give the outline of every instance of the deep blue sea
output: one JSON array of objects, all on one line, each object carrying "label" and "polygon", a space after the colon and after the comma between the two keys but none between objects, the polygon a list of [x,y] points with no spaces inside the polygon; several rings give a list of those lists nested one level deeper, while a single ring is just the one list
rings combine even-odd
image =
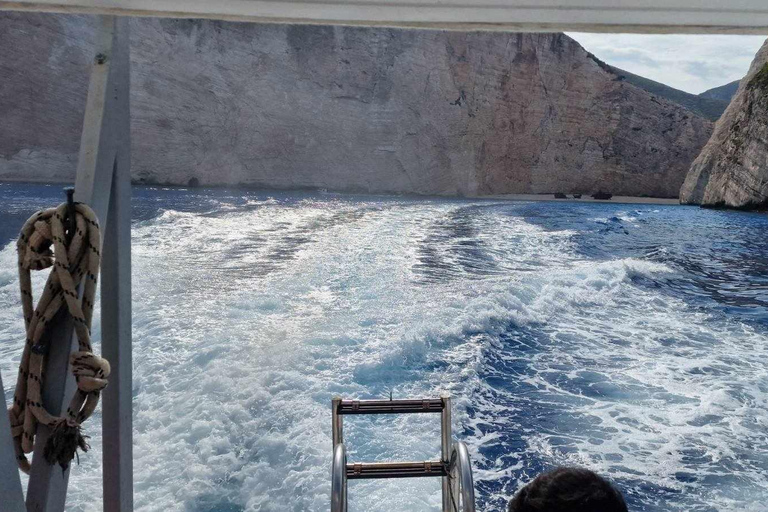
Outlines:
[{"label": "deep blue sea", "polygon": [[[468,443],[473,460],[480,512],[502,511],[509,496],[538,473],[560,465],[587,466],[616,481],[634,511],[768,511],[768,215],[673,206],[431,199],[305,193],[135,188],[133,208],[133,272],[135,499],[138,511],[231,512],[235,511],[329,511],[331,443],[330,402],[334,395],[359,398],[436,396],[446,390],[454,396],[454,435]],[[61,187],[0,184],[0,368],[9,400],[24,336],[17,284],[14,241],[22,222],[37,209],[62,202]],[[439,421],[428,415],[347,419],[345,433],[351,460],[415,460],[437,457]],[[371,512],[439,511],[439,481],[419,479],[350,483],[350,509]],[[101,511],[100,500],[100,416],[85,425],[94,447],[73,470],[67,511]]]}]

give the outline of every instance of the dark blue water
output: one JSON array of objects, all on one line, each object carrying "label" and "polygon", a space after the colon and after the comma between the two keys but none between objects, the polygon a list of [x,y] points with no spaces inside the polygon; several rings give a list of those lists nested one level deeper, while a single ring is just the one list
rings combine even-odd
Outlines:
[{"label": "dark blue water", "polygon": [[[576,258],[609,265],[618,258],[661,263],[672,272],[659,274],[630,273],[627,280],[648,300],[673,300],[685,305],[680,325],[658,325],[640,311],[620,310],[634,306],[631,296],[610,304],[576,301],[577,315],[588,322],[593,315],[605,316],[610,327],[599,332],[600,349],[582,350],[583,339],[565,327],[511,325],[487,356],[480,378],[485,382],[481,407],[470,407],[470,415],[478,419],[465,435],[494,434],[499,437],[479,450],[491,462],[485,468],[515,467],[514,478],[479,483],[482,495],[499,497],[487,501],[499,510],[517,485],[554,466],[569,462],[584,466],[596,461],[610,473],[623,473],[618,480],[632,510],[764,510],[768,463],[763,442],[766,434],[765,401],[768,382],[760,361],[768,341],[768,217],[758,214],[677,207],[555,204],[533,203],[514,209],[514,214],[546,230],[572,230]],[[644,347],[645,357],[688,359],[691,364],[641,364],[639,370],[649,374],[643,381],[632,378],[616,381],[606,374],[637,367],[636,337],[655,339],[656,347]],[[666,380],[676,381],[683,391],[689,379],[716,389],[722,381],[730,381],[722,408],[695,412],[707,397],[668,389]],[[603,455],[584,456],[583,442],[599,446],[610,442],[622,425],[628,425],[626,441]],[[547,451],[529,449],[526,435],[547,437]],[[566,349],[573,355],[565,365],[545,360]],[[746,366],[749,375],[740,379],[742,360],[750,350],[757,350]],[[649,481],[647,468],[653,467],[667,474],[659,481]],[[594,414],[594,407],[605,408],[615,421],[605,427],[604,413]],[[505,410],[504,416],[485,413],[482,405]],[[646,459],[649,466],[623,464],[628,459]],[[723,439],[712,439],[714,431],[722,429]],[[638,417],[631,414],[633,408],[647,411]],[[745,331],[751,335],[746,344],[740,335]],[[659,383],[654,381],[654,373],[661,370]],[[738,412],[738,418],[728,418],[729,411]]]},{"label": "dark blue water", "polygon": [[[560,465],[585,465],[616,481],[634,511],[766,511],[768,478],[768,217],[763,214],[706,210],[691,207],[550,202],[535,203],[401,198],[320,194],[136,188],[133,211],[135,382],[136,501],[138,510],[228,511],[233,510],[328,510],[330,397],[428,396],[447,389],[454,396],[456,436],[468,442],[473,457],[480,510],[501,510],[519,487],[539,473]],[[0,184],[0,337],[0,363],[8,396],[18,350],[20,319],[12,239],[31,212],[62,200],[61,187]],[[426,419],[351,421],[346,432],[353,460],[419,459],[435,456],[437,427]],[[440,501],[435,481],[354,483],[350,497],[355,510],[436,510]],[[99,489],[100,456],[96,448],[73,473],[70,510],[98,510],[87,495]]]}]

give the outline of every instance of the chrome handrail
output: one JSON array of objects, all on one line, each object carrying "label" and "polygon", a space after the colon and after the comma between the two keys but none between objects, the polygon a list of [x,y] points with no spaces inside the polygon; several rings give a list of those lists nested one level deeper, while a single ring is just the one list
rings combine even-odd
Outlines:
[{"label": "chrome handrail", "polygon": [[[348,479],[442,477],[442,512],[475,512],[475,502],[471,462],[466,445],[461,442],[452,443],[451,426],[451,401],[449,395],[441,395],[440,399],[382,400],[343,400],[337,397],[332,400],[332,436],[334,445],[332,468],[331,512],[348,512],[348,494],[347,483]],[[343,416],[362,414],[403,414],[406,413],[439,413],[441,417],[441,460],[422,461],[373,463],[367,462],[348,463],[343,437]]]},{"label": "chrome handrail", "polygon": [[331,512],[347,512],[347,475],[346,471],[347,461],[346,450],[343,443],[338,443],[334,449],[332,468],[332,473],[331,477],[332,481]]},{"label": "chrome handrail", "polygon": [[468,450],[466,444],[462,442],[455,442],[452,447],[450,460],[449,473],[449,478],[452,500],[451,507],[454,512],[475,512],[475,502],[472,469]]}]

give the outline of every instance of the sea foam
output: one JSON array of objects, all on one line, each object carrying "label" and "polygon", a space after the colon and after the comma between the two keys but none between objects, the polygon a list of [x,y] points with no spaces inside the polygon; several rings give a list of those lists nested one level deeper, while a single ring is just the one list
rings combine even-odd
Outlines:
[{"label": "sea foam", "polygon": [[[469,443],[475,463],[478,495],[484,510],[497,507],[537,472],[557,464],[586,464],[616,479],[633,502],[644,510],[692,510],[714,502],[720,510],[743,510],[764,495],[766,458],[746,448],[765,445],[765,347],[755,327],[698,308],[663,286],[684,276],[684,269],[637,254],[594,259],[580,250],[589,223],[548,227],[519,205],[486,202],[343,199],[334,195],[287,199],[278,195],[238,200],[202,198],[199,209],[168,207],[133,223],[134,458],[136,510],[149,511],[327,511],[330,491],[330,399],[335,396],[366,398],[434,396],[445,390],[454,396],[454,433]],[[349,418],[344,427],[351,460],[419,460],[439,456],[439,423],[435,417],[416,417]],[[439,481],[419,480],[350,483],[350,508],[372,511],[423,511],[440,509]],[[68,511],[97,511],[101,468],[99,414],[86,424],[94,447],[72,471]],[[9,243],[0,253],[0,337],[21,341],[22,322],[15,281],[15,248]],[[0,367],[9,397],[21,343],[0,346]],[[627,215],[608,211],[622,222],[665,212],[647,209]]]}]

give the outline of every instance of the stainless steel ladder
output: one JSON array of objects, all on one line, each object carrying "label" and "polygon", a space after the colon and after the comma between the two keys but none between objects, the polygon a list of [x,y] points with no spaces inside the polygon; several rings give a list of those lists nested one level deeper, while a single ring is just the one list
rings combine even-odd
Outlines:
[{"label": "stainless steel ladder", "polygon": [[[338,398],[332,399],[332,426],[333,450],[331,512],[347,512],[347,480],[422,477],[442,477],[442,512],[475,512],[474,487],[470,459],[466,445],[462,442],[452,442],[451,423],[451,401],[450,396],[444,395],[437,399],[381,400],[345,400]],[[343,415],[404,414],[409,413],[439,413],[441,417],[441,460],[414,462],[348,463],[343,440]]]}]

